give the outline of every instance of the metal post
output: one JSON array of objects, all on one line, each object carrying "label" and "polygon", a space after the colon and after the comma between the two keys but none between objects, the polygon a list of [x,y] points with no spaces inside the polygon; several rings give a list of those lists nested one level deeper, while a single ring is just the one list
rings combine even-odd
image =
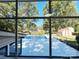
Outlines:
[{"label": "metal post", "polygon": [[20,38],[20,53],[19,54],[23,53],[22,52],[22,38]]},{"label": "metal post", "polygon": [[10,45],[8,43],[7,48],[7,56],[11,55],[10,54]]},{"label": "metal post", "polygon": [[[52,54],[52,45],[51,34],[51,18],[49,18],[49,55],[51,58]],[[49,14],[51,14],[51,0],[49,0]]]}]

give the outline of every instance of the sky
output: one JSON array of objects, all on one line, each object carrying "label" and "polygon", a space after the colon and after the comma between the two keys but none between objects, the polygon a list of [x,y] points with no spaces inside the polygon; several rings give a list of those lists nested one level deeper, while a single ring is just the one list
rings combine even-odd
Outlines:
[{"label": "sky", "polygon": [[79,13],[79,1],[76,1],[76,4],[75,4],[77,12]]},{"label": "sky", "polygon": [[[39,16],[43,16],[43,8],[46,4],[46,2],[44,1],[42,2],[37,2],[36,4],[38,8],[39,14]],[[42,26],[44,21],[43,19],[39,19],[38,23],[37,21],[36,24],[38,26]],[[79,13],[79,1],[76,1],[75,6],[77,12]]]},{"label": "sky", "polygon": [[[36,4],[39,12],[39,16],[44,16],[43,13],[43,9],[46,4],[46,1],[42,1],[44,2],[37,2]],[[38,27],[43,25],[44,20],[43,19],[39,19],[37,23],[36,21],[36,24]]]}]

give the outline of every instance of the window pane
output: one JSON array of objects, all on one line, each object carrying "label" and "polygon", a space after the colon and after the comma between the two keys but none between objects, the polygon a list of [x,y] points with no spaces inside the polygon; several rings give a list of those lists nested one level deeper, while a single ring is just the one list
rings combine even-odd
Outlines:
[{"label": "window pane", "polygon": [[15,17],[15,9],[16,11],[15,3],[13,2],[1,2],[0,5],[0,17]]},{"label": "window pane", "polygon": [[[26,34],[24,38],[21,38],[22,39],[22,51],[21,53],[20,56],[49,56],[49,29],[47,28],[47,29],[45,29],[45,27],[44,27],[44,23],[46,20],[43,19],[20,19],[18,20],[18,33],[21,33],[21,34]],[[45,30],[47,30],[45,31]],[[19,46],[19,45],[18,46]]]},{"label": "window pane", "polygon": [[[79,41],[78,43],[79,39],[78,41],[79,35],[78,36],[79,32],[79,18],[68,18],[54,19],[52,18],[51,22],[52,36],[52,56],[63,56],[67,57],[74,56],[79,56],[79,50],[78,52],[79,48],[78,49],[79,46]],[[76,39],[76,37],[77,37],[77,38]]]},{"label": "window pane", "polygon": [[[79,1],[52,1],[51,4],[51,13],[52,11],[51,16],[79,16]],[[47,7],[43,10],[47,10],[48,8]],[[45,14],[49,14],[47,13],[44,11]]]},{"label": "window pane", "polygon": [[[15,20],[13,19],[0,19],[0,54],[3,55],[7,55],[8,56],[16,54],[15,53],[15,49],[16,48],[12,47],[12,43],[13,45],[15,41]],[[7,52],[6,50],[7,48]],[[13,49],[13,50],[12,51],[12,49]]]},{"label": "window pane", "polygon": [[[18,16],[21,17],[35,17],[44,16],[44,12],[45,6],[46,4],[48,8],[48,3],[47,5],[48,1],[41,1],[39,2],[19,2],[18,7],[19,8],[18,11]],[[49,10],[45,10],[46,14],[48,11]]]}]

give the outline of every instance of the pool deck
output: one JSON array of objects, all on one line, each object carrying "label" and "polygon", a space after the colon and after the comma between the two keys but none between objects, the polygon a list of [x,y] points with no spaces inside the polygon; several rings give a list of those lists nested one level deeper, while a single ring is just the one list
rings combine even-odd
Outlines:
[{"label": "pool deck", "polygon": [[2,36],[4,37],[0,37],[0,48],[1,48],[8,45],[9,44],[13,43],[14,41],[15,43],[15,37],[7,36],[9,37],[5,36]]},{"label": "pool deck", "polygon": [[[14,42],[15,42],[15,33],[9,32],[0,31],[0,48],[4,47],[5,46]],[[18,34],[18,37],[22,37],[26,35]]]}]

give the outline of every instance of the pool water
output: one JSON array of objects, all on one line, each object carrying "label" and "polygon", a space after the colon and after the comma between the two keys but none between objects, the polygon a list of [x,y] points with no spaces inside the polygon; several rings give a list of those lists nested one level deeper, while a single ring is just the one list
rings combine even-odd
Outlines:
[{"label": "pool water", "polygon": [[[47,36],[27,36],[23,38],[22,39],[22,49],[20,52],[20,48],[18,53],[22,52],[21,53],[20,56],[49,56],[49,37]],[[52,56],[61,56],[70,57],[75,56],[79,56],[79,51],[77,51],[77,50],[62,42],[57,39],[58,38],[52,37],[52,48],[51,46],[52,50]],[[14,45],[10,47],[10,50],[13,54],[15,50],[14,51],[15,47],[15,44],[12,44]],[[19,40],[19,39],[18,38],[18,40]],[[19,44],[18,45],[19,47]]]},{"label": "pool water", "polygon": [[49,39],[45,36],[26,36],[26,37],[22,39],[22,54],[20,55],[27,56],[49,56]]},{"label": "pool water", "polygon": [[[49,56],[49,38],[45,36],[27,36],[23,38],[22,41],[22,52],[21,56]],[[69,46],[62,42],[61,42],[56,38],[52,37],[52,56],[79,56],[79,51],[78,51],[75,49]]]}]

